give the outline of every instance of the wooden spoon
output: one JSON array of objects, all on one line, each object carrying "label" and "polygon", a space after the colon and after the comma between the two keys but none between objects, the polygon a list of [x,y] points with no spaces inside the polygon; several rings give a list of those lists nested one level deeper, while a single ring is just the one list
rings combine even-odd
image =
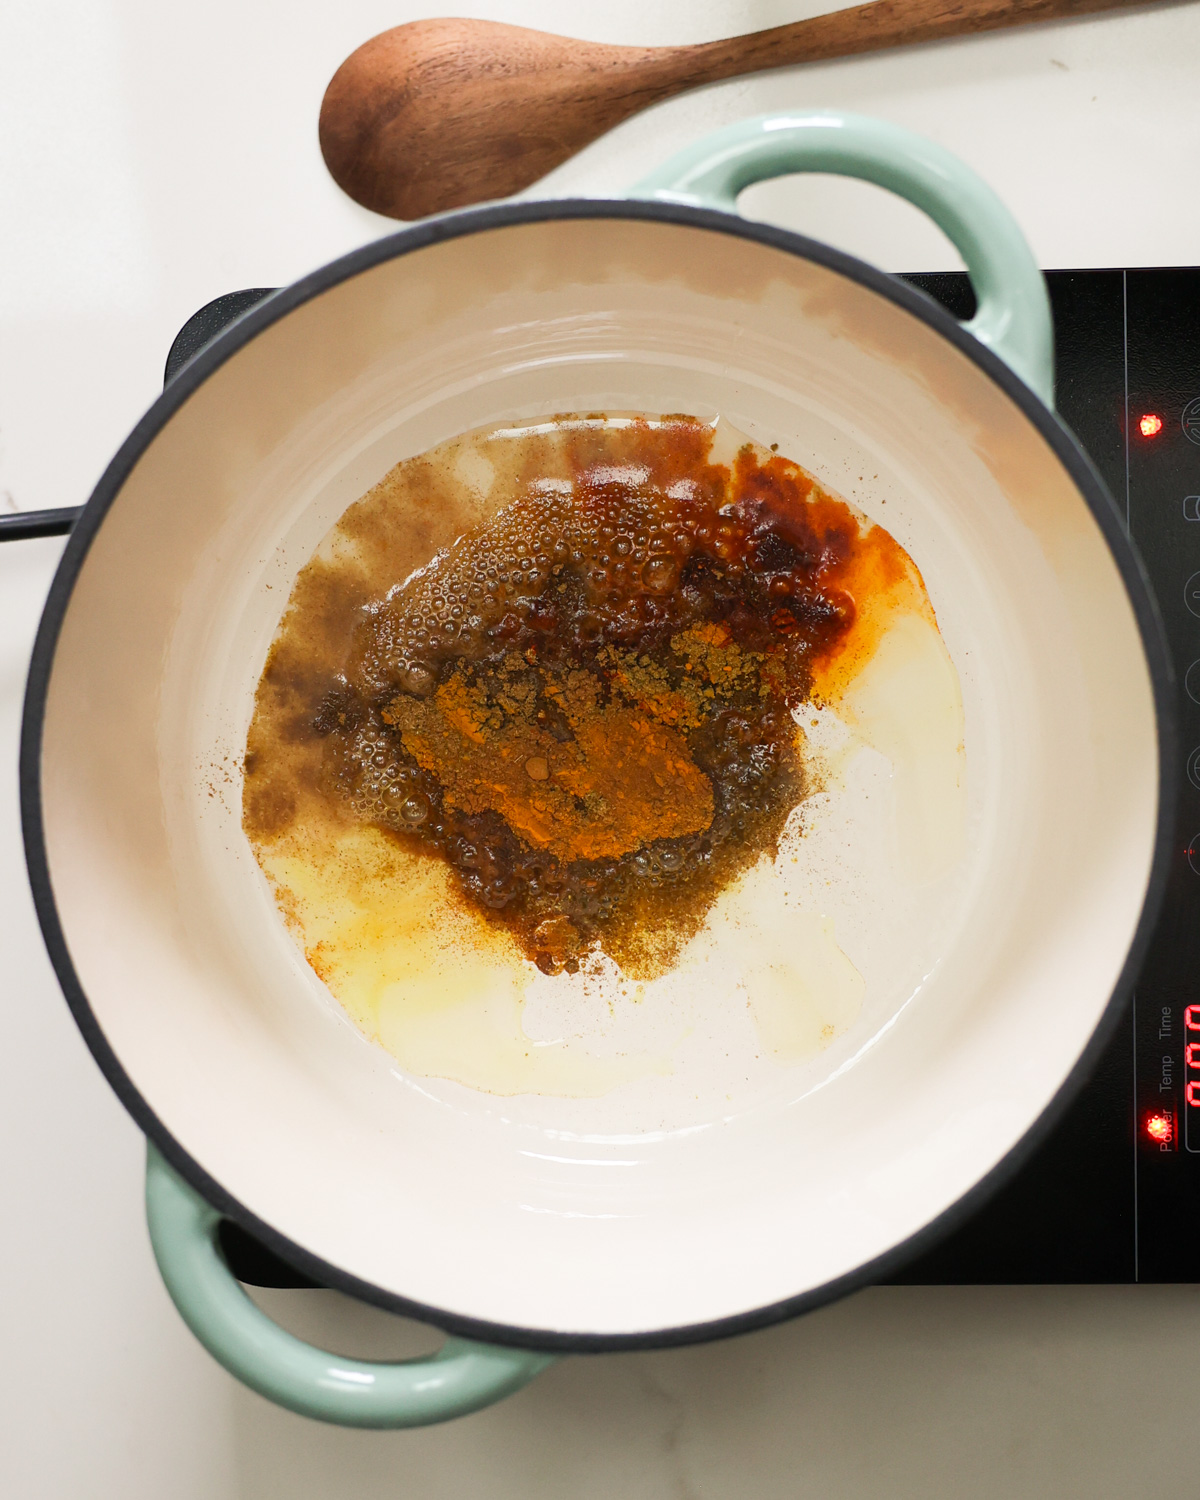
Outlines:
[{"label": "wooden spoon", "polygon": [[504,198],[528,186],[624,119],[654,103],[696,86],[751,72],[1049,19],[1080,15],[1148,0],[878,0],[850,9],[717,42],[679,47],[607,46],[486,21],[443,19],[412,22],[382,33],[360,47],[339,67],[324,96],[319,123],[320,146],[330,172],[347,194],[372,211],[409,220],[482,200]]}]

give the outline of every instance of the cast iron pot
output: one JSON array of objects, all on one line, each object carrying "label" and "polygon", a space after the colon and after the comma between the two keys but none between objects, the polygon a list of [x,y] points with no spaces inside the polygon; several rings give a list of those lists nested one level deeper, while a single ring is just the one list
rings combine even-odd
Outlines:
[{"label": "cast iron pot", "polygon": [[[473,1410],[523,1385],[557,1353],[654,1347],[726,1336],[798,1314],[882,1277],[973,1211],[1045,1133],[1096,1058],[1136,975],[1163,884],[1170,819],[1168,665],[1145,580],[1102,482],[1053,412],[1051,325],[1043,281],[1013,220],[981,181],[940,148],[881,123],[829,113],[762,117],[707,138],[620,200],[505,203],[422,222],[347,256],[256,306],[197,355],[150,410],[110,465],[72,533],[49,596],[30,672],[20,768],[27,857],[41,925],[62,986],[95,1058],[150,1141],[147,1200],[152,1241],[169,1291],[194,1332],[230,1371],[272,1399],[317,1418],[366,1426],[417,1425]],[[399,459],[484,423],[591,410],[715,411],[841,488],[869,475],[859,500],[917,559],[962,685],[970,823],[954,919],[873,955],[876,983],[852,1032],[758,1108],[655,1130],[624,1115],[620,1091],[580,1116],[575,1101],[504,1099],[408,1076],[349,1025],[287,936],[240,829],[239,765],[254,689],[292,579],[340,512]],[[931,215],[963,254],[980,310],[965,327],[903,284],[813,241],[735,216],[735,196],[752,182],[795,171],[839,172],[892,188]],[[227,1215],[316,1281],[442,1327],[452,1336],[435,1359],[395,1365],[356,1363],[302,1345],[254,1308],[222,1262],[215,1232]]]}]

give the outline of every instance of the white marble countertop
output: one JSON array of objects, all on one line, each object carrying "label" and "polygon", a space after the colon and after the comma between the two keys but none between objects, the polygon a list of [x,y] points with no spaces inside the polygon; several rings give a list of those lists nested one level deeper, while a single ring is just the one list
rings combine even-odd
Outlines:
[{"label": "white marble countertop", "polygon": [[[15,744],[26,659],[59,542],[0,547],[0,1017],[0,1181],[5,1211],[0,1250],[0,1487],[30,1500],[274,1500],[374,1500],[378,1497],[700,1497],[1081,1500],[1196,1489],[1187,1436],[1200,1394],[1200,1288],[878,1289],[776,1330],[693,1350],[565,1361],[507,1404],[440,1429],[365,1435],[318,1426],[280,1411],[234,1384],[196,1345],[171,1309],[152,1264],[141,1211],[142,1141],[84,1050],[44,956],[23,874],[15,793]],[[170,339],[192,310],[226,289],[281,283],[392,227],[345,200],[323,171],[314,129],[322,89],[342,57],[376,31],[428,12],[409,0],[239,0],[184,7],[139,0],[9,0],[0,10],[0,508],[80,504],[121,439],[156,393]],[[534,193],[611,194],[706,129],[768,108],[817,105],[870,111],[935,137],[977,167],[1016,211],[1043,266],[1200,264],[1200,5],[1192,2],[776,73],[700,91],[632,120],[547,179]],[[463,6],[469,13],[597,39],[648,44],[708,39],[819,12],[821,0],[497,1]],[[914,211],[863,185],[790,179],[745,194],[746,212],[800,228],[894,269],[953,266],[953,253]],[[429,1346],[425,1332],[325,1293],[274,1293],[264,1299],[291,1327],[353,1353],[397,1354]]]}]

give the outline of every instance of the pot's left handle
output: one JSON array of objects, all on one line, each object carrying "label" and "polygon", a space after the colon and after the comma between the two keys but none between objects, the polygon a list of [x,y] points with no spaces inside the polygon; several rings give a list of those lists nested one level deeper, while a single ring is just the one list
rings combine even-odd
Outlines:
[{"label": "pot's left handle", "polygon": [[235,1377],[270,1400],[308,1417],[341,1425],[377,1429],[423,1426],[445,1421],[485,1407],[517,1391],[554,1361],[553,1355],[448,1338],[438,1353],[423,1359],[392,1363],[358,1361],[319,1350],[281,1329],[252,1302],[226,1265],[217,1239],[221,1216],[171,1168],[154,1147],[148,1144],[146,1202],[150,1239],[164,1283],[181,1316],[205,1348]]}]

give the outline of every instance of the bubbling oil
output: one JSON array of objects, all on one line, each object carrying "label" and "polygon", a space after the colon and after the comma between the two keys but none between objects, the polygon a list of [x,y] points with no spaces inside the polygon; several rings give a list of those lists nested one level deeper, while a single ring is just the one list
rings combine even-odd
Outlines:
[{"label": "bubbling oil", "polygon": [[[723,422],[597,414],[471,434],[399,465],[340,519],[298,579],[259,686],[245,762],[244,828],[312,965],[366,1031],[383,1035],[379,995],[446,990],[447,976],[471,949],[475,988],[505,990],[512,1091],[542,1088],[520,1032],[521,970],[563,982],[607,970],[624,983],[662,980],[728,919],[714,911],[724,894],[751,889],[829,769],[805,745],[804,710],[841,703],[895,621],[905,617],[948,665],[919,572],[897,543],[791,461],[746,441]],[[774,1030],[794,1056],[828,1043],[851,1019],[861,985],[820,917],[796,927],[811,936],[808,969],[829,976],[827,1005],[808,994],[805,1024],[783,1022],[786,970],[772,967]],[[597,1093],[630,1076],[628,1064],[575,1069],[563,1092]],[[442,1037],[424,1068],[486,1087],[487,1067],[446,1062]],[[347,898],[359,916],[338,922]]]}]

